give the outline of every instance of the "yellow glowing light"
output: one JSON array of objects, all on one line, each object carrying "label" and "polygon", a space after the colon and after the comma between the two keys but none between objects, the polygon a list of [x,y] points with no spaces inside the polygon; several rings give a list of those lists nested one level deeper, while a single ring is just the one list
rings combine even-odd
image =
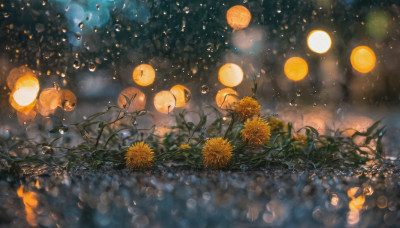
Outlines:
[{"label": "yellow glowing light", "polygon": [[29,87],[22,87],[14,92],[12,95],[12,97],[17,104],[21,106],[27,106],[31,104],[31,103],[35,101],[37,95],[37,91],[35,88]]},{"label": "yellow glowing light", "polygon": [[[7,78],[7,84],[10,90],[14,90],[16,86],[17,81],[22,77],[26,76],[30,76],[34,78],[35,78],[35,76],[31,70],[27,67],[23,66],[19,66],[21,67],[14,68],[11,70]],[[22,82],[26,80],[27,79],[24,79],[19,82]],[[37,84],[39,85],[38,81]],[[37,82],[37,79],[36,80]]]},{"label": "yellow glowing light", "polygon": [[61,91],[61,108],[62,108],[66,111],[73,111],[75,108],[77,103],[77,99],[75,95],[72,91],[66,89]]},{"label": "yellow glowing light", "polygon": [[141,110],[145,108],[146,102],[146,97],[144,93],[140,90],[134,87],[130,87],[125,89],[119,94],[117,102],[119,107],[123,108],[127,108],[128,103],[127,98],[130,102],[128,110],[129,112],[133,112]]},{"label": "yellow glowing light", "polygon": [[182,85],[174,85],[170,90],[171,93],[175,96],[176,102],[176,107],[178,108],[183,106],[187,103],[188,103],[191,98],[191,93],[189,89]]},{"label": "yellow glowing light", "polygon": [[35,210],[38,204],[37,195],[35,192],[31,192],[29,191],[25,192],[24,190],[24,186],[21,186],[17,191],[17,193],[18,197],[22,198],[25,208],[26,215],[26,219],[29,225],[33,226],[37,226],[36,215]]},{"label": "yellow glowing light", "polygon": [[219,107],[223,109],[232,109],[234,105],[234,104],[238,102],[238,98],[239,94],[234,90],[230,88],[226,88],[219,90],[216,96],[216,102]]},{"label": "yellow glowing light", "polygon": [[53,113],[57,108],[62,106],[61,103],[61,93],[55,89],[53,88],[46,88],[40,93],[38,101],[37,109],[42,116],[47,116]]},{"label": "yellow glowing light", "polygon": [[[13,83],[12,84],[14,87],[10,97],[10,102],[11,104],[16,110],[25,112],[26,111],[27,111],[33,107],[39,90],[39,82],[36,77],[33,76],[28,74],[24,76],[20,77]],[[21,110],[24,109],[26,110]]]},{"label": "yellow glowing light", "polygon": [[23,88],[31,88],[36,90],[36,93],[38,93],[40,88],[38,79],[35,77],[31,75],[26,75],[21,77],[16,81],[15,85],[15,89],[17,90]]},{"label": "yellow glowing light", "polygon": [[292,57],[287,60],[284,66],[284,70],[285,74],[290,80],[297,81],[304,79],[308,73],[308,66],[307,62],[303,59],[299,57]]},{"label": "yellow glowing light", "polygon": [[351,59],[351,64],[355,70],[359,71],[361,73],[367,73],[371,71],[375,66],[376,62],[376,58],[375,54],[373,50],[367,46],[359,46],[355,48],[354,48],[351,54],[350,61]]},{"label": "yellow glowing light", "polygon": [[313,30],[313,31],[309,33],[307,40],[308,47],[314,52],[321,54],[325,53],[330,49],[332,41],[328,33],[322,30]]},{"label": "yellow glowing light", "polygon": [[241,67],[236,64],[232,63],[228,63],[224,65],[219,69],[218,76],[219,81],[225,86],[230,87],[234,87],[238,85],[242,82],[243,78],[243,71]]},{"label": "yellow glowing light", "polygon": [[251,19],[251,14],[249,10],[245,7],[241,5],[236,5],[232,7],[227,11],[226,16],[227,22],[231,28],[232,27],[234,30],[238,30],[246,28],[249,24]]},{"label": "yellow glowing light", "polygon": [[154,98],[154,105],[157,111],[161,112],[162,113],[167,114],[172,111],[175,108],[176,102],[174,95],[169,91],[165,90],[157,93]]},{"label": "yellow glowing light", "polygon": [[133,74],[133,78],[134,82],[140,86],[148,86],[152,84],[154,82],[155,78],[155,71],[152,66],[151,66],[147,64],[141,64],[134,69]]}]

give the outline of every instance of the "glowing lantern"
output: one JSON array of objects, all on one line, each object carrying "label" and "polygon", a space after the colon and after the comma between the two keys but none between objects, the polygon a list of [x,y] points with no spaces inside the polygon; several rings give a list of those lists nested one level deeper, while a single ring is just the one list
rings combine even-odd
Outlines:
[{"label": "glowing lantern", "polygon": [[40,93],[38,102],[37,107],[38,112],[43,116],[47,116],[51,114],[53,114],[57,107],[61,106],[61,93],[55,89],[53,88],[46,88]]},{"label": "glowing lantern", "polygon": [[361,73],[367,73],[371,71],[375,66],[376,62],[376,57],[374,51],[370,48],[366,46],[359,46],[355,48],[354,48],[351,54],[350,61],[351,59],[351,64],[355,70],[359,71]]},{"label": "glowing lantern", "polygon": [[243,71],[240,66],[237,65],[233,63],[228,63],[224,65],[219,69],[218,76],[219,81],[225,86],[230,87],[234,87],[238,85],[242,82],[243,78]]},{"label": "glowing lantern", "polygon": [[61,92],[61,108],[62,108],[66,111],[71,111],[75,109],[77,103],[77,99],[75,95],[72,91],[63,89]]},{"label": "glowing lantern", "polygon": [[325,53],[330,49],[332,41],[328,33],[324,31],[320,30],[313,30],[308,36],[307,41],[308,47],[314,52],[321,54]]},{"label": "glowing lantern", "polygon": [[219,107],[223,109],[233,108],[234,104],[237,103],[239,94],[234,90],[230,88],[225,88],[220,90],[219,90],[216,96],[216,102],[218,106]]},{"label": "glowing lantern", "polygon": [[157,93],[154,98],[154,105],[157,111],[161,112],[162,113],[167,114],[173,110],[175,108],[176,102],[174,95],[169,91],[164,90]]},{"label": "glowing lantern", "polygon": [[176,100],[176,107],[178,108],[183,106],[187,103],[188,103],[191,98],[191,93],[189,89],[182,85],[174,85],[170,90],[170,91],[174,96]]},{"label": "glowing lantern", "polygon": [[249,10],[245,7],[241,5],[235,5],[228,10],[226,14],[227,22],[231,28],[232,27],[235,30],[239,30],[245,28],[249,25],[251,18],[251,14]]},{"label": "glowing lantern", "polygon": [[128,110],[129,112],[133,112],[144,109],[145,107],[146,101],[146,97],[144,93],[138,89],[134,87],[130,87],[125,89],[119,94],[117,102],[119,107],[124,108],[128,105],[126,98],[128,98],[130,102]]},{"label": "glowing lantern", "polygon": [[155,71],[152,66],[151,66],[147,64],[141,64],[134,69],[133,74],[133,78],[134,82],[140,86],[147,86],[151,85],[154,81],[155,77]]},{"label": "glowing lantern", "polygon": [[299,57],[293,57],[289,59],[285,62],[284,69],[285,74],[290,80],[297,81],[304,79],[308,73],[308,67],[307,62],[303,59]]}]

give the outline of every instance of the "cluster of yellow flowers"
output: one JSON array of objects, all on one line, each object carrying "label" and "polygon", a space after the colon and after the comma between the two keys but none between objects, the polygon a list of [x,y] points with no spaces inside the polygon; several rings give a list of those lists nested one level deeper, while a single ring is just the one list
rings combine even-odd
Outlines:
[{"label": "cluster of yellow flowers", "polygon": [[[267,121],[260,117],[260,105],[256,100],[250,97],[243,97],[235,107],[235,112],[244,123],[244,128],[240,131],[242,140],[247,145],[256,148],[260,147],[269,141],[271,133],[271,128]],[[202,151],[204,166],[214,168],[222,168],[227,166],[233,155],[233,148],[228,140],[221,137],[215,137],[217,138],[212,138],[206,141]],[[153,152],[149,145],[139,141],[128,149],[126,155],[126,166],[133,169],[140,169],[147,168],[152,166],[154,157]],[[183,150],[190,149],[190,144],[183,144],[178,147],[178,150]],[[275,118],[274,123],[274,128],[283,128],[281,124]]]}]

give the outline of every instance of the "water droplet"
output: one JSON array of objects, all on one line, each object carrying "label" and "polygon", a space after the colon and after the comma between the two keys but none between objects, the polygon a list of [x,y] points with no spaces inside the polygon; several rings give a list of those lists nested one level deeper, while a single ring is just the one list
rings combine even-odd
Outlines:
[{"label": "water droplet", "polygon": [[84,23],[82,22],[80,23],[79,24],[79,28],[82,29],[83,29],[84,25]]},{"label": "water droplet", "polygon": [[203,94],[207,94],[209,91],[209,87],[206,85],[202,85],[201,88],[201,93]]},{"label": "water droplet", "polygon": [[96,70],[96,66],[93,62],[89,62],[88,65],[89,70],[90,72],[94,72]]},{"label": "water droplet", "polygon": [[183,11],[187,14],[190,12],[189,7],[185,6],[183,9]]},{"label": "water droplet", "polygon": [[79,69],[80,67],[80,61],[77,59],[76,59],[73,64],[74,69]]},{"label": "water droplet", "polygon": [[278,8],[277,13],[281,13],[282,12],[280,8],[279,10]]},{"label": "water droplet", "polygon": [[79,33],[75,33],[75,36],[77,40],[81,40],[81,34]]},{"label": "water droplet", "polygon": [[100,9],[100,5],[98,4],[96,4],[96,7],[99,12]]},{"label": "water droplet", "polygon": [[114,27],[114,28],[116,32],[120,32],[122,28],[123,27],[119,24],[115,24]]},{"label": "water droplet", "polygon": [[66,126],[61,126],[59,129],[59,133],[62,134],[64,134],[67,130],[68,132],[68,127]]},{"label": "water droplet", "polygon": [[299,90],[297,90],[296,94],[299,98],[302,94],[303,93]]}]

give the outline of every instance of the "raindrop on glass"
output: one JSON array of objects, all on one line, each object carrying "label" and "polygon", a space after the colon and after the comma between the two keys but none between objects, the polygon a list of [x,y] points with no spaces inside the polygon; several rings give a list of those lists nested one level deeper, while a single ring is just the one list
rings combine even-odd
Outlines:
[{"label": "raindrop on glass", "polygon": [[76,59],[73,64],[74,69],[79,69],[80,67],[80,61]]},{"label": "raindrop on glass", "polygon": [[96,66],[93,62],[89,62],[88,65],[89,70],[90,72],[94,72],[96,70]]},{"label": "raindrop on glass", "polygon": [[185,6],[183,9],[183,11],[187,14],[190,12],[189,7]]},{"label": "raindrop on glass", "polygon": [[202,85],[201,88],[201,93],[203,94],[207,94],[209,91],[209,87],[206,85]]},{"label": "raindrop on glass", "polygon": [[114,27],[114,28],[116,32],[120,32],[122,28],[123,27],[119,24],[115,24]]}]

